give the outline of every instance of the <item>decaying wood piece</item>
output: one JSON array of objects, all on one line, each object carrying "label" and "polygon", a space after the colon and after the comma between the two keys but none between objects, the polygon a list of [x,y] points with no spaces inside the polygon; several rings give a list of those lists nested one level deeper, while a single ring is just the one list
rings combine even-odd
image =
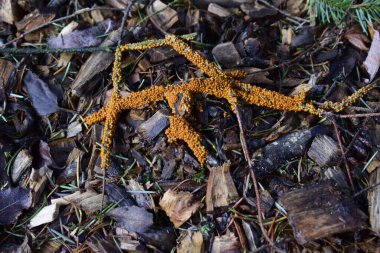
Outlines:
[{"label": "decaying wood piece", "polygon": [[253,158],[254,168],[256,169],[259,176],[261,175],[270,173],[274,170],[280,167],[289,161],[303,155],[311,141],[316,135],[324,133],[325,131],[321,126],[317,126],[312,128],[300,131],[293,132],[267,145],[254,153]]},{"label": "decaying wood piece", "polygon": [[336,141],[330,137],[326,135],[319,135],[314,138],[314,139],[308,151],[308,156],[317,163],[320,167],[330,166],[337,162],[338,162],[340,153],[339,147]]},{"label": "decaying wood piece", "polygon": [[288,220],[293,229],[294,236],[298,243],[302,244],[334,234],[348,232],[366,228],[367,226],[367,216],[358,208],[353,199],[348,193],[342,191],[331,181],[323,181],[323,182],[307,186],[307,187],[289,192],[280,197],[280,202],[288,213]]},{"label": "decaying wood piece", "polygon": [[59,211],[59,206],[56,204],[53,204],[46,206],[39,211],[31,220],[29,226],[31,228],[36,227],[40,225],[49,223],[53,221],[58,217]]},{"label": "decaying wood piece", "polygon": [[170,220],[174,225],[175,227],[179,227],[191,217],[193,213],[197,210],[200,205],[200,202],[193,199],[193,195],[189,192],[185,192],[181,191],[180,192],[176,192],[170,189],[165,193],[163,197],[159,203],[162,208],[166,213]]},{"label": "decaying wood piece", "polygon": [[189,230],[185,232],[187,233],[184,238],[180,241],[180,245],[178,246],[177,251],[179,253],[203,253],[204,251],[204,242],[202,234],[200,231],[194,232]]},{"label": "decaying wood piece", "polygon": [[[378,186],[368,191],[369,213],[369,217],[371,228],[379,237],[380,233],[380,187]],[[380,183],[380,170],[379,168],[377,169],[371,173],[370,177],[370,181],[369,186],[375,185]]]},{"label": "decaying wood piece", "polygon": [[214,167],[209,169],[210,173],[207,183],[207,189],[206,200],[207,212],[213,212],[215,208],[222,207],[226,207],[230,204],[237,200],[239,196],[231,176],[230,173],[230,163],[226,163],[219,167]]},{"label": "decaying wood piece", "polygon": [[143,138],[148,140],[152,140],[160,134],[169,124],[169,119],[168,114],[169,113],[164,110],[159,110],[150,118],[144,122],[137,128],[137,132],[141,134]]},{"label": "decaying wood piece", "polygon": [[346,179],[346,176],[342,169],[339,167],[329,167],[324,173],[324,175],[326,179],[330,179],[335,181],[339,187],[347,189],[349,189],[349,187],[348,183]]},{"label": "decaying wood piece", "polygon": [[178,21],[178,17],[177,12],[159,0],[155,0],[152,5],[148,7],[147,12],[150,17],[150,19],[152,23],[159,27],[165,31],[166,31],[170,28]]}]

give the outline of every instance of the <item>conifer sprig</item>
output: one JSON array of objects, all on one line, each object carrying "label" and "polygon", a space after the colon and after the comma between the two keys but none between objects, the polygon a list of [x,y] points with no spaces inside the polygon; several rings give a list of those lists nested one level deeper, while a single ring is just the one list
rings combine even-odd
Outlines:
[{"label": "conifer sprig", "polygon": [[355,19],[361,26],[364,32],[367,32],[368,25],[372,25],[376,20],[380,20],[380,0],[364,0],[359,3],[357,1],[349,0],[308,0],[308,4],[309,14],[314,13],[317,17],[322,23],[339,23],[347,15],[349,15]]}]

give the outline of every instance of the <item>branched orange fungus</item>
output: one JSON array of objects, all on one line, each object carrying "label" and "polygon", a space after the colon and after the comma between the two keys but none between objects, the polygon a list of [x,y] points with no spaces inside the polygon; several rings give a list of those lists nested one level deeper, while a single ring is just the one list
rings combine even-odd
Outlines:
[{"label": "branched orange fungus", "polygon": [[[224,72],[214,63],[207,60],[199,53],[191,49],[184,40],[172,35],[166,35],[165,40],[151,40],[138,43],[121,45],[116,50],[112,76],[114,90],[112,98],[108,105],[97,112],[85,118],[85,122],[88,126],[105,120],[105,125],[102,136],[101,167],[105,170],[109,165],[110,155],[109,151],[111,147],[113,135],[115,131],[119,114],[125,110],[152,105],[159,101],[166,100],[172,111],[172,116],[169,117],[170,125],[166,131],[169,141],[182,140],[187,144],[201,164],[205,164],[207,153],[205,148],[201,143],[201,137],[188,122],[186,118],[191,112],[191,100],[193,95],[199,93],[212,95],[218,98],[227,100],[233,112],[238,102],[266,107],[278,110],[291,111],[302,111],[321,116],[326,114],[327,110],[340,111],[352,104],[370,90],[374,85],[365,86],[343,101],[336,103],[328,101],[320,106],[315,106],[313,102],[304,103],[305,93],[301,92],[299,96],[292,97],[246,83],[238,81],[246,75],[243,71],[235,71],[228,73]],[[143,50],[164,45],[171,46],[176,51],[202,70],[210,77],[206,79],[193,79],[186,82],[164,86],[153,86],[142,91],[132,93],[125,98],[120,97],[121,69],[122,52],[129,50]],[[188,36],[183,39],[191,39],[194,37]]]}]

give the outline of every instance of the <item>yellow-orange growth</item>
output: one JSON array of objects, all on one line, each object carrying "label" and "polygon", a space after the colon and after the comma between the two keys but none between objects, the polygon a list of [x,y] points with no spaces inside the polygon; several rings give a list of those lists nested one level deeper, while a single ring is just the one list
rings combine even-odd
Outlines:
[{"label": "yellow-orange growth", "polygon": [[[169,33],[164,40],[151,40],[139,43],[121,45],[116,49],[112,77],[114,90],[110,103],[97,112],[85,118],[85,122],[88,126],[105,120],[105,125],[102,137],[101,166],[104,170],[109,166],[110,152],[113,135],[115,131],[119,114],[124,110],[144,107],[165,99],[172,111],[172,116],[169,117],[170,125],[166,132],[170,141],[177,140],[183,140],[193,152],[200,163],[205,164],[207,153],[205,148],[201,143],[201,137],[185,119],[191,112],[191,100],[193,95],[198,93],[209,94],[228,101],[233,111],[239,101],[252,105],[256,105],[284,111],[302,111],[321,116],[328,110],[339,112],[353,103],[371,89],[373,85],[365,86],[340,103],[325,102],[322,106],[316,107],[312,102],[304,103],[305,93],[301,92],[299,96],[292,97],[239,81],[246,74],[241,71],[226,73],[220,69],[216,64],[207,60],[196,51],[192,50],[183,40]],[[208,75],[209,79],[195,79],[177,84],[162,86],[153,86],[143,91],[135,92],[124,98],[120,97],[121,67],[122,52],[129,50],[142,50],[163,45],[169,45],[180,54],[185,56],[188,60],[201,69]]]}]

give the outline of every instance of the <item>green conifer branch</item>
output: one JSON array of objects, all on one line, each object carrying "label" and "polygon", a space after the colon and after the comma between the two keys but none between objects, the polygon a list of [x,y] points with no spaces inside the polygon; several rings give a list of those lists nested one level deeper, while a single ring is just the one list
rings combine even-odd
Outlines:
[{"label": "green conifer branch", "polygon": [[347,15],[353,17],[361,26],[364,32],[367,32],[368,25],[372,25],[375,20],[380,20],[380,0],[364,0],[359,4],[352,0],[308,0],[308,4],[309,14],[314,13],[321,23],[339,23]]}]

